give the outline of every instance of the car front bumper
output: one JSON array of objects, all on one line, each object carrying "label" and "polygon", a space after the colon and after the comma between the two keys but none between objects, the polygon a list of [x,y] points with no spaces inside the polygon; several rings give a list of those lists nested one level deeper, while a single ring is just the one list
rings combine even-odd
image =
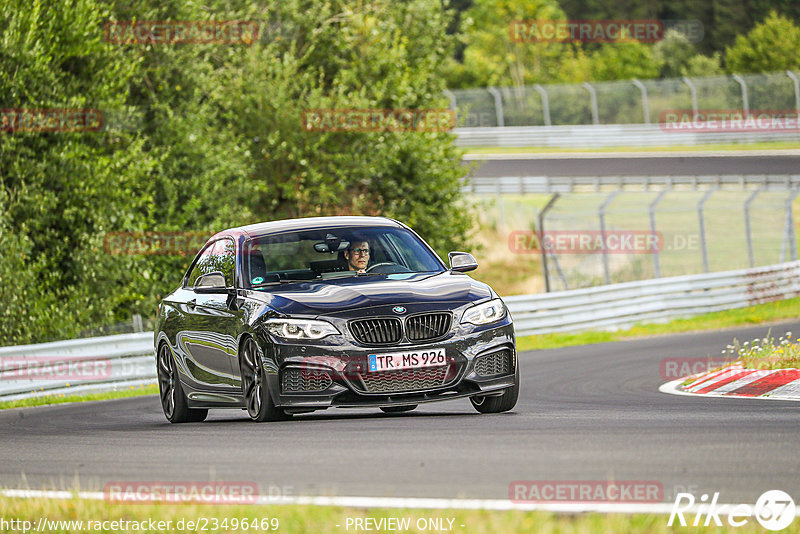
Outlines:
[{"label": "car front bumper", "polygon": [[[499,394],[515,384],[515,373],[518,365],[512,321],[508,318],[499,324],[482,329],[457,328],[455,333],[441,341],[421,344],[407,344],[384,347],[366,347],[340,340],[330,345],[314,345],[291,343],[269,343],[266,348],[264,361],[272,394],[276,404],[290,412],[323,409],[331,407],[380,407],[419,404],[482,394]],[[444,367],[399,371],[386,371],[377,374],[366,371],[368,355],[419,350],[444,348],[448,363]]]}]

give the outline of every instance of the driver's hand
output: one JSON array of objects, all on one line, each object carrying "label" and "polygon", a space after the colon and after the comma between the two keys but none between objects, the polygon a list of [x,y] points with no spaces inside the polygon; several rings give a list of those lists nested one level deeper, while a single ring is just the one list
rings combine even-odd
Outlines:
[{"label": "driver's hand", "polygon": [[356,272],[358,273],[366,273],[366,270],[365,269],[361,269]]}]

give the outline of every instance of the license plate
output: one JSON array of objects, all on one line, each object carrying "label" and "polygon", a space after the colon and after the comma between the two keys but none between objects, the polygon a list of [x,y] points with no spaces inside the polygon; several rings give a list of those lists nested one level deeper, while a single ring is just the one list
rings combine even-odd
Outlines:
[{"label": "license plate", "polygon": [[368,358],[369,372],[378,372],[382,371],[432,367],[445,365],[447,362],[444,348],[434,348],[429,349],[383,354],[370,354]]}]

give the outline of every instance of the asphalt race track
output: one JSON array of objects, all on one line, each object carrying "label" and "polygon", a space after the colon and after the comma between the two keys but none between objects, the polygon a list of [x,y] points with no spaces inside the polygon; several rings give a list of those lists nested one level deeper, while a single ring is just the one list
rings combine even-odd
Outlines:
[{"label": "asphalt race track", "polygon": [[638,154],[634,153],[618,154],[609,153],[601,156],[585,154],[533,155],[494,155],[492,160],[482,162],[471,174],[476,177],[527,176],[598,176],[641,175],[646,176],[667,175],[772,174],[797,174],[800,170],[800,154],[793,150],[791,155],[766,154],[750,155],[745,152],[725,155],[708,155],[687,153],[668,155]]},{"label": "asphalt race track", "polygon": [[[281,491],[287,494],[363,496],[507,498],[511,480],[624,480],[655,481],[663,484],[665,501],[671,502],[675,491],[720,492],[720,502],[753,503],[764,490],[780,489],[794,495],[800,494],[800,402],[689,397],[659,393],[661,359],[717,355],[735,336],[742,341],[765,335],[767,326],[705,333],[685,334],[521,354],[522,389],[519,403],[512,413],[480,416],[465,399],[424,406],[408,414],[387,415],[376,411],[338,409],[297,416],[290,422],[254,424],[240,411],[213,411],[206,423],[174,425],[165,422],[156,396],[109,401],[0,411],[0,485],[6,488],[73,488],[77,479],[83,489],[100,490],[108,481],[256,481],[262,493]],[[800,321],[772,326],[776,338],[788,330],[800,334]]]}]

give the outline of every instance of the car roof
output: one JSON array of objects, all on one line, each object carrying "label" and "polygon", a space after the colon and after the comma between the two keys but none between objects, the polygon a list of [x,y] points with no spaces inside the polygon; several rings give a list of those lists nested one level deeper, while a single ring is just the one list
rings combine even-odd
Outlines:
[{"label": "car roof", "polygon": [[396,220],[383,217],[353,216],[332,216],[330,217],[313,217],[270,221],[223,230],[215,235],[211,239],[229,235],[242,235],[247,238],[286,231],[293,231],[349,227],[405,227]]}]

